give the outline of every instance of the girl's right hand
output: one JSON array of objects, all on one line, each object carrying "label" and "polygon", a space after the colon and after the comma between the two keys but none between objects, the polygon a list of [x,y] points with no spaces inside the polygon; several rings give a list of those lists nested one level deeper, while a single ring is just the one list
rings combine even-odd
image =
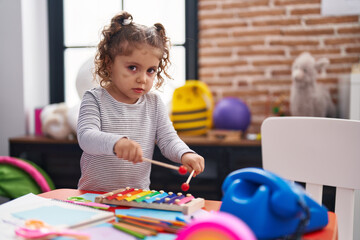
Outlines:
[{"label": "girl's right hand", "polygon": [[114,146],[114,152],[118,158],[123,158],[121,159],[127,160],[134,163],[143,162],[142,157],[143,155],[141,147],[138,143],[134,141],[127,138],[122,138],[116,142]]}]

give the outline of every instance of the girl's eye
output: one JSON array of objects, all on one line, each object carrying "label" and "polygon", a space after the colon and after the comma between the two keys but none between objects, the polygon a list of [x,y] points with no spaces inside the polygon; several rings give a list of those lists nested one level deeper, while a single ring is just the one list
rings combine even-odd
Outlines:
[{"label": "girl's eye", "polygon": [[156,70],[152,68],[151,67],[148,71],[148,73],[153,74],[157,71]]},{"label": "girl's eye", "polygon": [[136,71],[137,67],[136,69],[136,66],[129,66],[128,69],[132,71]]}]

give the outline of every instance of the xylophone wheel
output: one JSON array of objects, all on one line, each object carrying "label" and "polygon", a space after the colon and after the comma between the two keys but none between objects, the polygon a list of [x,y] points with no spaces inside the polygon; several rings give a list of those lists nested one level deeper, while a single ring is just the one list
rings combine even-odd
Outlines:
[{"label": "xylophone wheel", "polygon": [[200,239],[213,240],[257,240],[254,234],[247,224],[235,216],[225,212],[212,212],[212,213],[201,218],[196,219],[178,233],[176,240],[196,240]]},{"label": "xylophone wheel", "polygon": [[178,170],[181,175],[183,175],[187,173],[187,168],[184,166],[180,166]]},{"label": "xylophone wheel", "polygon": [[182,191],[188,191],[190,187],[188,183],[183,183],[181,186]]}]

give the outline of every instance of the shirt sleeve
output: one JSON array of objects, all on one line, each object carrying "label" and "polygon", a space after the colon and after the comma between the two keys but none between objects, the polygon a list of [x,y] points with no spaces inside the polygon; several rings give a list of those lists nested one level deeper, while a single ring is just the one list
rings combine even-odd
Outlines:
[{"label": "shirt sleeve", "polygon": [[169,159],[177,163],[181,163],[181,158],[184,153],[190,152],[194,153],[194,151],[189,148],[182,140],[178,135],[176,131],[173,126],[172,122],[170,120],[167,109],[165,105],[158,95],[156,99],[157,107],[157,126],[156,141],[159,148],[164,156]]},{"label": "shirt sleeve", "polygon": [[108,133],[101,131],[101,127],[100,108],[98,101],[91,91],[87,91],[84,95],[81,103],[77,127],[77,134],[78,142],[80,146],[83,151],[89,154],[96,155],[114,155],[113,148],[116,142],[123,137],[127,137],[115,134]]}]

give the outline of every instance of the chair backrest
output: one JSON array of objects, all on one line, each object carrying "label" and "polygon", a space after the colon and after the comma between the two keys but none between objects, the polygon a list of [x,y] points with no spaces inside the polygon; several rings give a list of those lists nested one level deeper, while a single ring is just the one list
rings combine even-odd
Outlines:
[{"label": "chair backrest", "polygon": [[341,240],[360,239],[359,236],[353,236],[354,228],[354,216],[355,190],[360,188],[360,121],[342,119],[307,117],[271,117],[264,120],[261,127],[263,168],[273,172],[287,179],[295,181],[306,183],[306,190],[313,199],[321,204],[322,200],[322,193],[323,185],[336,187],[335,211],[338,220],[339,238]]}]

